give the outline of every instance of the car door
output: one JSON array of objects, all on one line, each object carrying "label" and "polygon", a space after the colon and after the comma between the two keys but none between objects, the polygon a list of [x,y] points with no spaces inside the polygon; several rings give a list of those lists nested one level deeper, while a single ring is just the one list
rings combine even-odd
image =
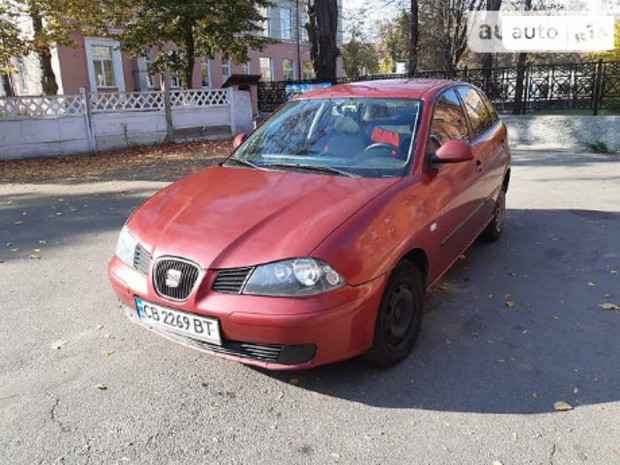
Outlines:
[{"label": "car door", "polygon": [[480,175],[475,188],[475,195],[479,200],[482,214],[477,216],[475,220],[479,229],[485,226],[491,217],[494,207],[494,201],[503,176],[501,158],[501,153],[506,135],[506,130],[502,123],[498,122],[496,113],[492,113],[484,100],[485,98],[478,90],[470,86],[460,86],[457,91],[462,100],[470,125],[472,133],[471,144],[475,159],[476,167]]},{"label": "car door", "polygon": [[[437,269],[444,270],[471,241],[476,228],[475,218],[479,212],[480,190],[477,185],[481,172],[477,169],[476,160],[466,162],[433,166],[427,165],[425,177],[430,189],[437,213],[436,223],[432,226],[439,265]],[[426,148],[427,161],[441,146],[450,140],[470,141],[470,132],[465,111],[455,89],[448,89],[437,99],[432,117]]]}]

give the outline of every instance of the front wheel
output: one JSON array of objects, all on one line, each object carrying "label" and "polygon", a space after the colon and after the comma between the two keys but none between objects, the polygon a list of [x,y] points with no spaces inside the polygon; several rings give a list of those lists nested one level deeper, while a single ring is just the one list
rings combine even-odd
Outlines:
[{"label": "front wheel", "polygon": [[506,193],[505,189],[502,189],[496,202],[494,213],[492,220],[479,237],[482,241],[489,242],[494,242],[499,239],[504,229],[506,210]]},{"label": "front wheel", "polygon": [[424,288],[421,270],[412,262],[404,260],[395,267],[387,285],[378,311],[372,348],[363,356],[372,363],[381,366],[390,366],[400,362],[406,358],[413,349],[419,333],[422,321],[424,301]]}]

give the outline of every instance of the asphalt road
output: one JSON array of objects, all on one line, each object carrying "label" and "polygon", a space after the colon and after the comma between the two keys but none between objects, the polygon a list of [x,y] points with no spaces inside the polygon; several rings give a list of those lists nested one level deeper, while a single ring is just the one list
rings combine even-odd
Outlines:
[{"label": "asphalt road", "polygon": [[[378,370],[356,360],[300,373],[270,373],[206,356],[171,343],[128,322],[119,309],[106,278],[106,264],[113,252],[118,231],[131,209],[166,184],[160,182],[115,180],[85,184],[0,185],[0,464],[62,463],[125,464],[256,463],[343,463],[490,464],[496,460],[506,464],[620,464],[620,312],[602,310],[599,303],[620,301],[620,156],[526,153],[515,155],[506,234],[496,245],[474,245],[428,298],[423,331],[412,357],[394,369]],[[562,399],[575,410],[555,413],[553,403]]]}]

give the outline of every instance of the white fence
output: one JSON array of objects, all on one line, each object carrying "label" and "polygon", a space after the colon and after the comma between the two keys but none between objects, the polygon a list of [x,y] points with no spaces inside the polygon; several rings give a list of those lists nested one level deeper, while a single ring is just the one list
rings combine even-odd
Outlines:
[{"label": "white fence", "polygon": [[252,125],[252,110],[249,92],[228,89],[137,92],[91,93],[83,91],[79,94],[47,97],[0,97],[0,160],[82,153],[121,148],[137,145],[161,143],[167,138],[180,139],[226,136],[250,130]]}]

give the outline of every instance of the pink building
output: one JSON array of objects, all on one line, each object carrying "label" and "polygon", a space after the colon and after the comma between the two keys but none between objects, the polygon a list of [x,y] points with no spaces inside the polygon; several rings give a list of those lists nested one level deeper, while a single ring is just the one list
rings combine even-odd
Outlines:
[{"label": "pink building", "polygon": [[[262,10],[262,15],[267,18],[262,25],[262,35],[276,39],[278,43],[267,46],[261,51],[249,50],[249,61],[245,63],[234,63],[217,56],[212,59],[197,60],[192,87],[197,88],[220,88],[231,74],[261,74],[264,81],[310,79],[314,77],[306,31],[303,27],[307,20],[304,10],[304,0],[275,0],[272,6]],[[118,42],[109,38],[84,37],[76,33],[73,37],[76,47],[61,46],[53,50],[53,66],[56,76],[60,94],[75,94],[83,87],[92,92],[123,91],[141,91],[161,88],[161,76],[147,73],[148,64],[157,51],[151,49],[144,57],[132,58],[124,54]],[[16,60],[16,74],[13,78],[14,92],[18,95],[37,95],[41,93],[40,70],[37,57],[32,55]],[[173,77],[172,87],[182,87],[180,80]],[[339,43],[342,43],[342,29],[340,20],[338,33]],[[342,69],[341,57],[338,63],[339,74]]]}]

